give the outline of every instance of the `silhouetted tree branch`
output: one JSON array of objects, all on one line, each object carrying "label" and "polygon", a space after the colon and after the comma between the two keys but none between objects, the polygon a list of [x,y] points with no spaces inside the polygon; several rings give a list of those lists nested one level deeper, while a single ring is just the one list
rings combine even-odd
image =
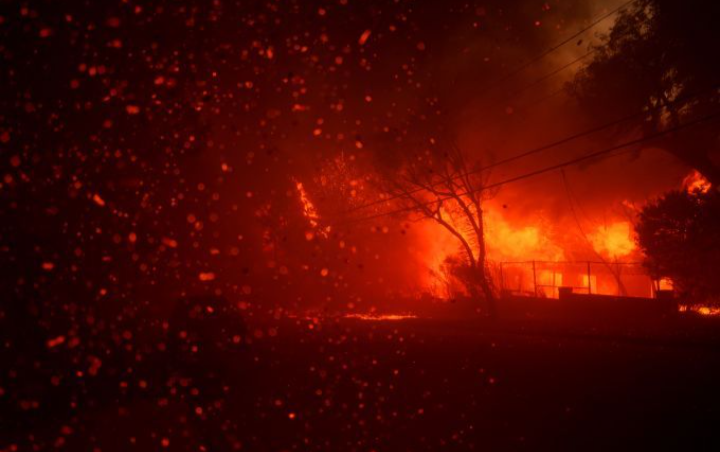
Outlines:
[{"label": "silhouetted tree branch", "polygon": [[[684,2],[673,0],[639,0],[622,12],[609,33],[602,37],[602,43],[594,49],[594,58],[567,87],[592,118],[603,120],[612,119],[645,110],[647,114],[617,129],[617,133],[651,134],[680,123],[683,119],[696,117],[717,111],[720,107],[720,67],[715,56],[720,45],[720,35],[717,31],[717,19],[720,15],[720,3],[696,1]],[[703,174],[717,187],[720,183],[720,133],[716,127],[706,127],[696,130],[692,137],[671,135],[658,142],[660,146]]]},{"label": "silhouetted tree branch", "polygon": [[482,204],[486,174],[477,173],[471,174],[467,157],[456,145],[443,143],[432,140],[429,147],[418,153],[410,153],[397,165],[391,168],[380,168],[378,188],[398,204],[405,207],[410,214],[415,214],[434,221],[447,230],[458,242],[465,255],[465,259],[471,276],[466,283],[466,289],[473,298],[482,297],[486,302],[489,315],[495,315],[495,297],[488,268],[485,244]]}]

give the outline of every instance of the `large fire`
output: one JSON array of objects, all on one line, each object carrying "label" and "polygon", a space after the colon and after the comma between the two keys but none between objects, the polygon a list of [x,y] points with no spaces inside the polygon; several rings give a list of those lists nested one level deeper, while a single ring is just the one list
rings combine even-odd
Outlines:
[{"label": "large fire", "polygon": [[[639,263],[643,259],[637,247],[632,223],[623,216],[617,216],[602,224],[581,228],[575,223],[567,221],[556,224],[538,219],[507,220],[500,209],[490,206],[485,208],[484,219],[488,266],[495,269],[503,264],[517,264],[503,276],[510,277],[512,288],[526,293],[554,297],[559,296],[559,288],[564,286],[585,293],[652,297],[658,291],[673,290],[673,284],[670,280],[651,281]],[[428,221],[421,227],[425,245],[417,255],[428,271],[421,279],[424,289],[439,298],[451,297],[452,278],[448,273],[448,262],[453,259],[465,259],[458,241],[441,226]],[[691,193],[707,193],[711,187],[709,181],[694,169],[682,180],[682,188]],[[461,225],[453,224],[470,244],[476,243]],[[581,241],[570,239],[573,234],[583,237]]]},{"label": "large fire", "polygon": [[[544,224],[531,224],[513,225],[495,210],[487,209],[484,215],[485,232],[488,261],[495,263],[507,261],[529,260],[558,261],[564,259],[564,250],[550,239]],[[428,270],[422,279],[423,288],[440,299],[449,297],[449,286],[453,284],[452,279],[448,274],[448,262],[454,258],[464,260],[465,256],[458,240],[443,227],[431,221],[427,221],[421,225],[424,244],[417,256]],[[467,242],[477,247],[476,241],[471,234],[450,216],[446,215],[450,223],[463,237]]]},{"label": "large fire", "polygon": [[[567,285],[584,293],[617,294],[623,292],[618,287],[614,273],[619,271],[618,262],[632,259],[637,254],[632,225],[627,221],[617,220],[607,225],[599,225],[587,234],[587,244],[593,253],[584,252],[588,261],[593,261],[593,270],[589,269],[585,261],[572,262],[571,256],[578,255],[578,241],[570,239],[567,233],[557,233],[558,226],[543,220],[512,222],[505,218],[498,209],[486,208],[484,218],[488,265],[494,272],[494,278],[506,278],[508,286],[522,292],[552,297],[558,297],[560,287]],[[428,270],[422,279],[425,290],[440,298],[451,298],[452,277],[448,275],[448,261],[465,258],[457,239],[440,226],[428,221],[422,227],[425,245],[417,255]],[[475,242],[462,227],[456,228],[470,244]],[[643,285],[642,295],[649,295],[652,290],[649,281]],[[595,271],[601,271],[606,275],[599,279]],[[577,227],[569,225],[563,225],[564,230]],[[496,281],[497,288],[505,284]]]},{"label": "large fire", "polygon": [[[539,218],[508,218],[498,206],[491,204],[485,207],[483,218],[488,265],[497,289],[509,289],[515,292],[558,298],[561,286],[577,292],[614,295],[653,296],[657,290],[672,290],[672,281],[651,281],[638,262],[643,260],[636,245],[632,223],[621,215],[598,224],[583,227],[567,219],[553,222]],[[465,294],[461,284],[452,270],[467,259],[460,241],[439,224],[427,219],[416,226],[418,242],[413,248],[414,257],[423,269],[418,282],[421,291],[442,299]],[[301,182],[295,181],[304,216],[310,227],[308,234],[327,236],[331,228],[321,226],[320,216]],[[462,224],[462,218],[444,211],[443,216],[474,250],[478,254],[478,244],[473,232]],[[682,182],[683,188],[690,192],[707,192],[711,185],[698,171],[692,171]]]},{"label": "large fire", "polygon": [[[567,231],[580,229],[574,224],[553,224],[543,221],[508,221],[502,214],[502,209],[485,208],[484,218],[487,258],[490,266],[506,263],[526,264],[520,275],[514,276],[518,286],[534,293],[549,296],[558,296],[558,288],[564,285],[589,293],[616,295],[628,294],[623,278],[634,288],[635,295],[652,296],[658,290],[672,290],[672,282],[666,279],[653,283],[636,262],[642,260],[636,244],[632,223],[622,216],[590,228],[586,231],[579,230],[592,253],[584,259],[594,263],[583,265],[583,259],[579,260],[574,267],[567,262],[579,254],[578,241],[569,240]],[[427,245],[421,258],[428,270],[422,281],[426,290],[438,297],[449,297],[448,286],[453,283],[447,273],[447,261],[454,257],[462,258],[462,251],[457,240],[439,225],[428,222],[422,231]],[[690,193],[707,193],[711,187],[710,182],[694,169],[683,179],[682,187]],[[460,225],[453,224],[469,243],[475,242]],[[635,273],[626,271],[624,265],[634,265]],[[598,278],[597,271],[605,273],[604,277]],[[561,228],[565,233],[557,233]]]}]

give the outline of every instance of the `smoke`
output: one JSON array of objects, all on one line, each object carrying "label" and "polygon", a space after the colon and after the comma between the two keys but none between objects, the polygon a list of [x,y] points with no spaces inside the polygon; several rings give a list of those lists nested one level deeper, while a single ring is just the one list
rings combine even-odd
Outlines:
[{"label": "smoke", "polygon": [[[319,5],[314,2],[212,2],[192,8],[167,2],[153,9],[123,5],[116,10],[37,4],[5,17],[3,58],[9,68],[2,98],[7,114],[0,118],[0,139],[10,164],[3,179],[2,211],[9,216],[1,239],[17,263],[7,281],[34,280],[46,262],[59,277],[51,279],[74,289],[92,286],[93,297],[113,296],[144,300],[142,293],[169,298],[191,292],[223,294],[248,302],[288,306],[362,303],[416,287],[428,264],[448,248],[423,225],[398,217],[334,227],[328,234],[307,234],[310,227],[296,186],[299,182],[316,211],[319,228],[356,202],[352,195],[332,198],[323,193],[323,167],[340,155],[359,169],[356,181],[375,169],[378,154],[390,161],[419,151],[428,138],[451,137],[478,162],[490,164],[596,124],[582,115],[561,87],[580,66],[576,64],[542,81],[542,77],[583,55],[610,21],[516,73],[506,75],[616,5],[618,1],[542,2],[413,2],[404,0],[373,5],[354,1]],[[557,171],[501,187],[487,203],[493,222],[516,234],[542,238],[536,248],[549,248],[576,229],[575,216],[587,225],[612,224],[631,205],[679,183],[687,171],[672,158],[653,148],[620,157],[565,169],[565,181]],[[492,183],[598,149],[603,143],[587,138],[494,169],[488,174]]]},{"label": "smoke", "polygon": [[[480,164],[491,164],[598,125],[597,119],[584,115],[563,87],[592,55],[580,60],[612,25],[613,17],[520,71],[513,71],[598,17],[618,6],[620,1],[559,3],[526,1],[507,6],[506,1],[494,0],[476,6],[458,2],[429,4],[419,8],[397,2],[381,10],[349,4],[333,13],[343,21],[329,21],[309,14],[309,29],[293,23],[273,45],[274,54],[262,78],[253,78],[253,108],[259,113],[250,117],[256,131],[245,120],[243,133],[227,138],[231,125],[216,126],[216,141],[225,143],[234,167],[242,169],[241,190],[255,193],[252,203],[271,200],[273,216],[299,207],[286,193],[295,193],[293,180],[302,183],[321,220],[330,221],[348,206],[323,196],[322,171],[326,162],[342,155],[363,171],[375,171],[380,160],[386,165],[419,152],[430,137],[451,137]],[[487,202],[490,246],[498,260],[525,258],[594,258],[586,236],[631,220],[631,206],[678,184],[688,169],[659,149],[646,148],[617,157],[588,162],[549,173],[501,186]],[[329,293],[314,299],[325,306],[333,290],[350,299],[381,297],[393,292],[409,292],[427,279],[427,273],[454,248],[436,228],[387,217],[367,223],[337,227],[327,238],[315,237],[309,258],[305,252],[291,252],[270,261],[286,260],[287,267],[316,278]],[[607,136],[585,137],[514,162],[496,166],[488,174],[492,184],[607,147]],[[295,240],[302,244],[306,228],[300,215],[287,216],[289,230],[298,229],[298,234],[280,234],[282,247]],[[512,249],[512,238],[525,238],[524,247]],[[372,209],[356,212],[359,218],[378,211]],[[323,268],[330,269],[325,276],[317,277]],[[273,177],[258,177],[264,171]]]},{"label": "smoke", "polygon": [[[403,66],[411,89],[383,90],[383,102],[374,105],[389,111],[378,111],[362,134],[373,138],[365,143],[365,154],[385,162],[397,160],[398,155],[414,155],[427,137],[450,136],[481,165],[489,165],[600,125],[597,119],[582,112],[564,87],[592,57],[591,49],[611,27],[615,16],[610,17],[576,39],[528,66],[523,64],[617,6],[621,2],[591,2],[557,7],[526,2],[514,11],[505,11],[498,5],[477,8],[443,33],[422,42],[422,53],[411,58],[413,65]],[[487,239],[491,258],[498,260],[547,259],[615,259],[638,260],[631,233],[634,209],[648,199],[678,185],[689,169],[669,154],[650,145],[634,148],[617,156],[592,160],[502,186],[493,192],[486,204]],[[638,137],[595,133],[508,164],[495,166],[488,172],[490,185],[597,151],[620,142]],[[452,242],[443,245],[442,231],[419,233],[421,241],[435,241],[435,246],[420,246],[431,251],[413,254],[419,265],[437,269],[440,261],[454,249]]]},{"label": "smoke", "polygon": [[[494,28],[494,32],[474,39],[448,38],[450,42],[466,42],[465,47],[431,66],[442,68],[445,104],[443,120],[457,137],[460,146],[487,165],[601,125],[597,119],[580,110],[564,86],[593,56],[587,54],[613,24],[614,16],[516,74],[513,70],[603,13],[618,6],[619,1],[599,4],[582,4],[555,11],[553,6],[537,11],[527,2],[513,24]],[[589,161],[551,172],[501,186],[487,204],[497,217],[519,229],[540,225],[544,234],[568,248],[576,247],[586,232],[633,220],[631,205],[640,205],[646,200],[678,185],[689,169],[668,153],[653,147],[651,143],[617,156]],[[596,133],[513,162],[496,166],[489,170],[491,185],[637,137]],[[499,38],[534,15],[538,16],[534,29],[503,41]]]}]

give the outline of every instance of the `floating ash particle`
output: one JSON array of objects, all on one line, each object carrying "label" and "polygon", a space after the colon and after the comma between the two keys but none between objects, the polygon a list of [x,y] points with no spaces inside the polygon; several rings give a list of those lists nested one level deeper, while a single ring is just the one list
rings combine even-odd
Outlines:
[{"label": "floating ash particle", "polygon": [[367,41],[371,34],[371,30],[370,29],[366,29],[361,35],[358,41],[359,45],[364,45]]},{"label": "floating ash particle", "polygon": [[135,115],[140,113],[140,109],[138,106],[134,105],[127,105],[126,108],[126,112],[131,115]]},{"label": "floating ash particle", "polygon": [[212,272],[201,272],[198,277],[200,281],[213,281],[215,278],[215,274]]},{"label": "floating ash particle", "polygon": [[47,341],[47,347],[49,348],[53,348],[62,344],[66,341],[66,340],[65,336],[61,335]]},{"label": "floating ash particle", "polygon": [[175,240],[170,238],[167,238],[165,237],[161,239],[162,244],[170,248],[177,248],[178,244],[179,243]]},{"label": "floating ash particle", "polygon": [[94,194],[92,199],[97,205],[102,207],[106,205],[105,201],[101,198],[99,194]]}]

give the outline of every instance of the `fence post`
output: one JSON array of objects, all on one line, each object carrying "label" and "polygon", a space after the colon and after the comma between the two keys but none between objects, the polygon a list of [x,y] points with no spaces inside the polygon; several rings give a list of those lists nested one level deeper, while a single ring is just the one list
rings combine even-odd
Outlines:
[{"label": "fence post", "polygon": [[500,266],[501,292],[501,297],[503,296],[504,290],[504,279],[503,266],[503,262],[500,262]]},{"label": "fence post", "polygon": [[533,277],[534,289],[535,298],[536,297],[538,296],[537,286],[536,269],[536,263],[534,259],[532,262]]},{"label": "fence post", "polygon": [[589,261],[587,261],[587,269],[588,289],[588,294],[592,294],[591,283],[591,265]]}]

